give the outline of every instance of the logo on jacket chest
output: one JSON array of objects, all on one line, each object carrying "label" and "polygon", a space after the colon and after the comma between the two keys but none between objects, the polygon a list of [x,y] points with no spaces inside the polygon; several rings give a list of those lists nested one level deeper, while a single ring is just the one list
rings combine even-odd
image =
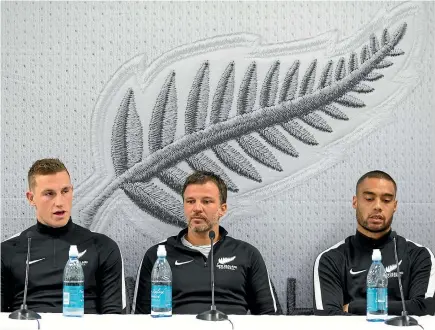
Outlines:
[{"label": "logo on jacket chest", "polygon": [[[78,259],[79,259],[82,266],[86,266],[88,263],[89,262],[85,260],[81,260],[81,259],[85,254],[88,251],[86,250],[83,251],[78,253]],[[47,258],[43,257],[45,258],[35,259],[37,260],[31,260],[29,261],[29,265],[35,264],[39,262],[43,261]]]},{"label": "logo on jacket chest", "polygon": [[218,259],[218,263],[216,265],[217,268],[221,270],[231,270],[233,271],[237,269],[237,266],[235,265],[229,264],[235,260],[236,256],[232,256],[234,257],[222,257]]},{"label": "logo on jacket chest", "polygon": [[78,256],[78,260],[79,259],[82,266],[83,267],[87,265],[88,263],[88,261],[86,260],[81,260],[81,259],[85,254],[87,251],[87,249],[83,250],[85,251],[79,252]]},{"label": "logo on jacket chest", "polygon": [[[391,278],[398,277],[397,268],[397,264],[394,263],[394,264],[384,267],[388,278]],[[349,270],[350,274],[354,276],[365,272],[369,269],[358,270],[354,270],[353,268]],[[399,268],[403,260],[400,260],[399,264],[398,262]],[[403,275],[403,271],[402,272],[401,270],[400,275]]]},{"label": "logo on jacket chest", "polygon": [[[391,278],[398,277],[397,269],[397,265],[395,263],[391,265],[386,267],[385,268],[387,275],[388,278]],[[400,260],[399,264],[398,262],[399,268],[403,260]],[[403,275],[403,271],[400,271],[400,275],[402,276]]]}]

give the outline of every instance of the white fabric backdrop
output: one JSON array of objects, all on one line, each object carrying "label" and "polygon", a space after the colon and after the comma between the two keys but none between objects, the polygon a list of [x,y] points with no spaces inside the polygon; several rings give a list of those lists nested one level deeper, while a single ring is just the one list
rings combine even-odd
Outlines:
[{"label": "white fabric backdrop", "polygon": [[[284,51],[292,59],[299,59],[304,70],[315,56],[329,59],[327,54],[308,50],[300,56],[303,40],[329,40],[328,44],[354,38],[368,42],[371,31],[379,37],[384,27],[394,32],[401,20],[409,24],[403,43],[410,46],[402,64],[400,57],[391,60],[396,64],[384,71],[389,84],[375,83],[377,94],[364,96],[368,111],[359,124],[350,129],[331,152],[321,148],[329,143],[333,144],[340,136],[316,133],[316,139],[330,141],[308,150],[316,157],[315,170],[308,170],[312,157],[289,158],[280,158],[283,172],[261,169],[262,183],[246,180],[226,170],[241,188],[240,193],[229,193],[230,213],[222,222],[233,236],[251,242],[262,252],[278,291],[281,303],[285,302],[286,277],[297,277],[297,306],[302,307],[312,306],[312,266],[318,253],[355,231],[355,218],[351,203],[355,184],[360,175],[372,169],[383,169],[397,180],[399,204],[393,226],[401,235],[435,250],[434,197],[435,188],[434,149],[434,2],[411,3],[389,2],[209,2],[34,2],[3,2],[1,10],[2,62],[1,156],[1,240],[35,223],[34,212],[25,201],[26,179],[28,168],[37,158],[58,157],[65,162],[72,176],[77,204],[73,218],[82,223],[81,205],[101,194],[100,187],[113,180],[110,153],[110,135],[116,111],[123,94],[114,99],[106,113],[100,103],[107,95],[109,82],[115,81],[131,59],[138,55],[148,65],[178,47],[225,35],[240,33],[258,35],[262,44],[278,44],[294,42],[296,49]],[[134,276],[143,255],[149,246],[178,231],[177,227],[165,224],[137,208],[119,188],[98,213],[99,229],[116,240],[123,252],[127,275]],[[176,76],[180,103],[188,96],[182,85],[190,85],[199,65],[195,61],[195,69],[188,78],[180,74]],[[148,129],[147,118],[152,109],[140,109],[143,100],[140,95],[136,101],[144,130]],[[403,67],[410,69],[401,73],[394,91],[389,90],[394,77],[388,73]],[[359,54],[362,45],[343,42],[346,62],[353,46]],[[375,98],[386,96],[385,107],[375,108],[370,102]],[[327,122],[338,132],[340,128],[334,119]],[[347,110],[352,125],[356,109]],[[214,74],[215,62],[210,61],[210,73]],[[162,86],[162,78],[157,77],[157,90]],[[259,74],[265,75],[267,70],[259,67]],[[229,60],[223,58],[222,72]],[[304,150],[302,144],[295,142],[297,149]],[[217,82],[216,76],[212,76],[212,88]],[[244,73],[240,69],[235,81]]]}]

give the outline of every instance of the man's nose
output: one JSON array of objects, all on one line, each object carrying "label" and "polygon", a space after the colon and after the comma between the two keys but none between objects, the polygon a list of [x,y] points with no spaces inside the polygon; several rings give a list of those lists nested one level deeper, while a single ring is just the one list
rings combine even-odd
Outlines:
[{"label": "man's nose", "polygon": [[64,198],[63,194],[59,193],[61,194],[56,194],[55,201],[55,205],[58,206],[62,206],[64,202]]},{"label": "man's nose", "polygon": [[193,210],[196,211],[197,211],[197,212],[202,210],[202,206],[200,202],[195,202],[193,206]]},{"label": "man's nose", "polygon": [[381,200],[378,198],[375,199],[375,203],[374,206],[375,210],[380,210],[382,209],[381,204]]}]

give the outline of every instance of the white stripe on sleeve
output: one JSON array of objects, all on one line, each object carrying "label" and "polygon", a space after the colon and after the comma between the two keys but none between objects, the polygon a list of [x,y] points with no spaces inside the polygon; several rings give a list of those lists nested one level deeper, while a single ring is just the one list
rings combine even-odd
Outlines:
[{"label": "white stripe on sleeve", "polygon": [[319,310],[323,310],[323,304],[322,297],[320,280],[318,271],[320,258],[321,258],[323,254],[342,245],[345,241],[343,240],[326,250],[321,253],[320,253],[316,259],[314,267],[314,289],[315,297],[316,309]]}]

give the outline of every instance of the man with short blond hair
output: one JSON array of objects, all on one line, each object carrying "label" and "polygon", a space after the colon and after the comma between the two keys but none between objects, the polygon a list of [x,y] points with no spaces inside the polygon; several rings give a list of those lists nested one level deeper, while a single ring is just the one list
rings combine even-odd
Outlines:
[{"label": "man with short blond hair", "polygon": [[31,254],[27,303],[28,309],[38,312],[51,312],[58,313],[62,312],[63,292],[63,270],[68,259],[69,245],[77,245],[79,252],[79,258],[83,268],[85,278],[84,283],[84,305],[85,313],[121,313],[125,305],[123,265],[119,248],[113,240],[102,234],[92,232],[72,222],[71,215],[73,191],[69,173],[64,164],[59,159],[40,159],[33,164],[28,173],[28,179],[29,189],[26,193],[27,201],[35,208],[37,221],[35,225],[1,243],[1,312],[10,312],[19,308],[23,300],[25,274],[27,250],[27,233],[32,232]]},{"label": "man with short blond hair", "polygon": [[35,161],[31,167],[28,172],[28,180],[29,190],[35,189],[36,181],[36,175],[45,175],[54,174],[62,172],[66,172],[69,177],[69,172],[63,163],[59,159],[51,158],[42,159]]}]

